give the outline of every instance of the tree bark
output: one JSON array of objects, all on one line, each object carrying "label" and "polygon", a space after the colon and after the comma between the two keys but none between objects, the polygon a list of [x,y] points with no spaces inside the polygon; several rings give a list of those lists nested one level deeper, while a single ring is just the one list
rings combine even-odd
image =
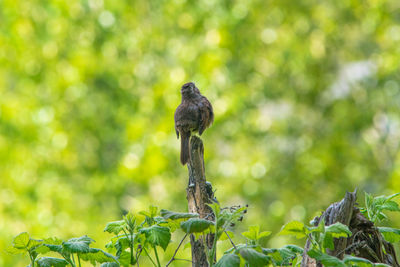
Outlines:
[{"label": "tree bark", "polygon": [[[201,139],[196,136],[192,136],[190,142],[190,156],[188,164],[189,182],[187,190],[188,210],[193,213],[198,213],[200,218],[214,221],[214,215],[211,208],[205,204],[212,202],[212,187],[210,191],[211,184],[207,183],[206,182],[204,163],[204,147]],[[205,242],[202,237],[196,240],[193,234],[190,237],[192,256],[192,267],[208,267],[207,257],[205,247],[206,246],[210,249],[212,246],[214,236],[211,234],[207,234]]]}]

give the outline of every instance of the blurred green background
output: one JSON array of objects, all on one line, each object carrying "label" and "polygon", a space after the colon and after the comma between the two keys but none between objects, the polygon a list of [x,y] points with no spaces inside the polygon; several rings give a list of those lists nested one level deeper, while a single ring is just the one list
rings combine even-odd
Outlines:
[{"label": "blurred green background", "polygon": [[[96,247],[103,248],[111,235],[102,232],[106,222],[119,219],[124,212],[144,210],[150,203],[171,210],[186,211],[187,169],[179,164],[179,141],[175,137],[173,114],[180,101],[180,85],[192,80],[215,107],[215,124],[203,134],[207,176],[217,190],[216,195],[222,205],[249,204],[249,212],[240,228],[255,224],[276,234],[284,223],[294,219],[307,222],[332,202],[340,200],[346,191],[358,188],[361,205],[364,190],[374,194],[388,194],[400,191],[400,91],[400,4],[398,0],[378,1],[333,0],[321,1],[209,0],[131,1],[91,0],[79,1],[0,0],[0,266],[27,266],[28,260],[2,253],[14,235],[26,230],[35,238],[54,236],[66,238],[87,234],[97,240]],[[278,247],[288,242],[304,243],[273,235],[264,244],[270,247]],[[390,213],[389,225],[400,228],[400,217]]]}]

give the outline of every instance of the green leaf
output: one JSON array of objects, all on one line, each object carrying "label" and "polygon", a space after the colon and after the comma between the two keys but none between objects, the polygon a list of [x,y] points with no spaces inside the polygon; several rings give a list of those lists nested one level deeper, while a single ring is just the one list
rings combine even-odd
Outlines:
[{"label": "green leaf", "polygon": [[219,204],[215,203],[210,203],[212,204],[207,204],[213,211],[215,216],[218,218],[221,212],[221,208],[220,208]]},{"label": "green leaf", "polygon": [[127,251],[121,251],[123,252],[119,255],[118,260],[120,264],[120,265],[125,266],[129,266],[131,258],[130,253]]},{"label": "green leaf", "polygon": [[303,248],[300,247],[296,245],[287,245],[282,248],[286,248],[290,250],[295,253],[300,254],[304,253],[303,252]]},{"label": "green leaf", "polygon": [[[61,254],[63,249],[62,245],[57,245],[47,244],[42,245],[46,247],[51,251],[56,252]],[[46,253],[49,251],[45,249],[40,247],[41,248],[37,248],[41,251],[37,253]]]},{"label": "green leaf", "polygon": [[346,264],[351,266],[364,267],[374,266],[374,263],[373,263],[367,259],[353,256],[347,255],[345,255],[343,261]]},{"label": "green leaf", "polygon": [[144,215],[146,217],[153,218],[157,215],[158,207],[156,206],[150,205],[149,207],[149,211],[140,211],[139,214]]},{"label": "green leaf", "polygon": [[208,229],[212,224],[213,226],[213,222],[208,220],[196,218],[193,218],[181,223],[181,229],[186,233],[199,233],[203,232]]},{"label": "green leaf", "polygon": [[38,253],[41,254],[43,254],[48,253],[50,250],[50,248],[45,245],[42,245],[38,247],[34,250]]},{"label": "green leaf", "polygon": [[116,221],[107,223],[106,228],[105,226],[104,232],[115,233],[113,234],[118,235],[124,228],[126,224],[125,220],[119,220],[121,221]]},{"label": "green leaf", "polygon": [[8,246],[5,250],[5,252],[6,252],[10,254],[18,254],[25,253],[26,251],[26,249],[21,249],[10,246],[9,248]]},{"label": "green leaf", "polygon": [[63,241],[61,239],[54,237],[50,238],[44,239],[44,243],[47,244],[57,245],[61,245]]},{"label": "green leaf", "polygon": [[182,219],[197,218],[199,215],[195,213],[183,213],[170,211],[163,209],[160,211],[160,215],[165,219],[169,219],[174,220]]},{"label": "green leaf", "polygon": [[257,224],[257,226],[250,226],[248,231],[247,232],[243,232],[242,235],[246,237],[246,238],[250,240],[257,241],[262,238],[265,237],[269,236],[272,233],[269,231],[265,231],[260,233],[260,228]]},{"label": "green leaf", "polygon": [[387,227],[378,227],[379,230],[384,237],[384,239],[388,242],[392,243],[396,243],[400,241],[400,229],[398,229]]},{"label": "green leaf", "polygon": [[64,267],[68,265],[68,263],[66,260],[57,258],[49,257],[43,257],[36,260],[36,262],[38,267]]},{"label": "green leaf", "polygon": [[245,244],[239,243],[241,244],[236,244],[236,248],[232,247],[224,252],[224,254],[227,254],[235,252],[235,253],[239,251],[239,250],[243,248],[247,248],[248,246],[249,245]]},{"label": "green leaf", "polygon": [[279,266],[284,265],[284,259],[281,254],[280,251],[280,249],[272,249],[262,248],[262,252],[266,255],[270,256],[272,260],[273,261],[275,266]]},{"label": "green leaf", "polygon": [[165,251],[169,243],[171,238],[171,234],[169,228],[156,225],[146,228],[144,228],[140,229],[140,233],[144,233],[146,237],[146,240],[153,246],[158,246],[162,247]]},{"label": "green leaf", "polygon": [[26,248],[31,249],[37,247],[42,244],[43,244],[44,241],[42,240],[30,239],[29,244],[28,242],[28,247]]},{"label": "green leaf", "polygon": [[149,212],[150,210],[151,217],[155,217],[157,215],[158,211],[158,207],[153,205],[150,205],[149,208]]},{"label": "green leaf", "polygon": [[128,213],[125,217],[124,215],[124,220],[126,224],[128,227],[129,231],[133,232],[135,228],[136,224],[136,218],[132,213]]},{"label": "green leaf", "polygon": [[13,241],[13,247],[21,249],[27,248],[30,240],[29,234],[27,232],[23,232],[16,236]]},{"label": "green leaf", "polygon": [[103,263],[99,266],[102,267],[119,267],[120,265],[118,263],[114,262],[107,262]]},{"label": "green leaf", "polygon": [[265,237],[269,237],[267,236],[271,235],[272,232],[270,231],[264,231],[260,233],[259,232],[258,239],[260,239]]},{"label": "green leaf", "polygon": [[240,255],[244,258],[249,265],[253,267],[266,266],[270,263],[270,257],[267,256],[251,248],[243,248],[239,250]]},{"label": "green leaf", "polygon": [[[117,239],[116,244],[115,242],[115,247],[117,251],[116,254],[118,257],[126,248],[130,247],[130,243],[132,242],[131,237],[131,236],[128,237],[124,236],[122,237]],[[135,239],[136,235],[137,234],[134,234],[133,239]]]},{"label": "green leaf", "polygon": [[239,267],[240,265],[240,258],[238,255],[234,254],[226,254],[213,266],[218,267]]},{"label": "green leaf", "polygon": [[343,237],[351,236],[352,234],[352,233],[347,226],[341,223],[338,222],[336,223],[325,227],[325,232],[333,234],[332,235],[332,237],[336,238]]},{"label": "green leaf", "polygon": [[321,233],[325,233],[325,218],[323,217],[319,222],[318,226],[315,229],[315,231]]},{"label": "green leaf", "polygon": [[258,225],[254,226],[249,226],[249,230],[245,232],[242,232],[241,234],[248,239],[256,241],[257,239],[258,241],[258,235],[260,228],[260,226]]},{"label": "green leaf", "polygon": [[382,210],[396,211],[400,211],[400,209],[398,203],[393,201],[388,201],[384,203],[381,207]]},{"label": "green leaf", "polygon": [[94,248],[89,248],[89,251],[86,253],[81,253],[79,254],[81,259],[85,261],[89,261],[93,264],[98,263],[110,262],[112,261],[116,262],[117,260],[114,256],[100,249]]},{"label": "green leaf", "polygon": [[280,232],[279,231],[279,235],[292,235],[299,239],[307,236],[306,233],[306,229],[303,223],[296,221],[292,221],[283,226]]},{"label": "green leaf", "polygon": [[334,243],[333,239],[332,234],[331,234],[328,233],[324,235],[323,242],[323,246],[326,248],[328,248],[332,250],[334,249]]},{"label": "green leaf", "polygon": [[361,209],[362,213],[366,216],[368,217],[368,219],[375,223],[377,221],[381,221],[387,219],[387,217],[382,211],[386,210],[393,211],[400,211],[400,208],[397,202],[391,200],[394,198],[400,195],[400,193],[398,193],[388,196],[379,196],[374,198],[370,195],[366,193],[365,196],[365,209]]},{"label": "green leaf", "polygon": [[279,266],[286,265],[284,266],[289,265],[290,261],[294,258],[295,258],[297,254],[301,254],[303,253],[303,249],[295,245],[287,245],[283,247],[278,249],[272,249],[262,248],[262,252],[267,255],[271,256],[273,261],[275,262],[275,265]]},{"label": "green leaf", "polygon": [[390,200],[398,196],[400,196],[400,192],[393,194],[387,197],[387,200]]},{"label": "green leaf", "polygon": [[85,253],[89,252],[89,247],[90,243],[94,242],[94,240],[85,235],[86,236],[81,236],[83,237],[69,239],[68,241],[62,243],[63,250],[64,250],[70,253]]},{"label": "green leaf", "polygon": [[307,253],[310,257],[315,259],[321,262],[324,266],[328,267],[332,266],[337,267],[346,267],[346,265],[344,262],[337,258],[321,252],[315,249],[311,249],[313,250],[309,250]]}]

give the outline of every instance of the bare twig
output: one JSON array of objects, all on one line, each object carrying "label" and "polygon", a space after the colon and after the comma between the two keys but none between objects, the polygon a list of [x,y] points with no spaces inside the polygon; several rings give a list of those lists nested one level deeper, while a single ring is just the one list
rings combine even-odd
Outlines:
[{"label": "bare twig", "polygon": [[225,233],[228,237],[235,250],[237,249],[237,248],[232,240],[226,230],[224,231]]},{"label": "bare twig", "polygon": [[166,264],[166,267],[168,267],[170,263],[174,260],[176,260],[175,257],[180,247],[187,236],[189,234],[185,234],[185,235],[180,242],[173,255],[169,262]]}]

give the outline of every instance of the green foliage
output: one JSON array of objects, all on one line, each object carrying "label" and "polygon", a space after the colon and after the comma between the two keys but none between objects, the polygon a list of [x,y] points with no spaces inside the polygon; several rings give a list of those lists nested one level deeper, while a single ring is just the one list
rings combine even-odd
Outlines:
[{"label": "green foliage", "polygon": [[382,196],[374,197],[371,195],[367,193],[365,193],[365,208],[362,208],[361,211],[369,220],[375,223],[375,222],[379,222],[384,220],[388,218],[387,217],[383,212],[384,211],[400,211],[400,208],[398,203],[392,200],[397,197],[399,197],[400,193],[393,194],[389,196]]},{"label": "green foliage", "polygon": [[6,251],[7,252],[11,254],[15,254],[28,253],[31,262],[30,266],[33,267],[35,266],[36,259],[38,255],[37,248],[43,245],[43,240],[38,240],[30,238],[29,234],[27,232],[23,232],[14,237],[14,238],[12,242],[12,246],[7,248]]},{"label": "green foliage", "polygon": [[381,234],[382,234],[386,241],[387,241],[391,243],[395,243],[400,242],[400,229],[396,229],[388,227],[378,227],[379,230]]},{"label": "green foliage", "polygon": [[344,263],[348,265],[346,266],[353,266],[355,265],[359,267],[363,267],[376,266],[372,262],[366,259],[352,256],[346,254],[343,260]]},{"label": "green foliage", "polygon": [[109,222],[106,226],[104,230],[110,233],[115,233],[113,234],[117,235],[123,230],[126,225],[126,224],[125,220],[121,220],[119,221]]},{"label": "green foliage", "polygon": [[271,249],[263,248],[262,251],[265,254],[270,256],[275,266],[285,266],[290,265],[290,263],[295,266],[297,264],[293,261],[298,258],[296,257],[301,257],[303,253],[303,249],[295,245],[287,245],[279,249]]},{"label": "green foliage", "polygon": [[146,241],[148,241],[152,247],[159,246],[166,250],[171,238],[171,234],[169,228],[156,225],[146,228],[141,228],[139,232],[146,235]]},{"label": "green foliage", "polygon": [[28,249],[28,245],[30,242],[30,238],[28,233],[24,232],[16,236],[13,241],[13,247],[19,249]]},{"label": "green foliage", "polygon": [[240,265],[240,259],[238,255],[234,254],[226,254],[221,257],[221,259],[213,266],[218,267],[239,267]]},{"label": "green foliage", "polygon": [[83,237],[69,239],[68,241],[62,243],[63,251],[67,253],[88,253],[89,251],[89,246],[94,240],[85,235],[86,236],[81,236]]},{"label": "green foliage", "polygon": [[304,224],[300,222],[296,221],[291,221],[283,226],[279,234],[282,235],[292,235],[299,239],[303,238],[307,236],[307,230]]},{"label": "green foliage", "polygon": [[371,266],[371,267],[375,266],[388,267],[390,266],[385,264],[379,263],[374,263],[366,259],[358,257],[347,255],[346,254],[343,260],[341,260],[337,258],[321,252],[317,250],[313,249],[313,250],[308,251],[308,255],[313,258],[314,258],[319,261],[324,265],[322,266],[331,267],[367,267]]},{"label": "green foliage", "polygon": [[163,208],[160,212],[160,215],[165,219],[169,219],[174,220],[185,219],[196,218],[200,215],[193,213],[185,213],[169,211],[164,209]]},{"label": "green foliage", "polygon": [[57,258],[49,257],[40,257],[36,262],[38,267],[64,267],[68,265],[68,263],[66,260]]},{"label": "green foliage", "polygon": [[241,248],[239,251],[240,254],[250,266],[258,267],[267,266],[271,261],[270,257],[259,252],[254,249],[250,248]]},{"label": "green foliage", "polygon": [[[100,249],[90,248],[90,244],[95,241],[86,235],[78,238],[72,238],[64,242],[56,238],[50,238],[42,240],[38,240],[30,238],[29,233],[23,232],[15,237],[13,240],[13,246],[7,249],[8,253],[17,254],[27,252],[31,261],[30,267],[63,267],[69,265],[73,267],[77,267],[74,256],[75,255],[80,267],[80,260],[89,261],[94,265],[97,263],[112,262],[118,263],[117,258],[108,253],[107,253]],[[43,257],[37,258],[39,254],[45,254],[49,252],[54,252],[60,255],[63,259],[51,257]]]},{"label": "green foliage", "polygon": [[[198,214],[185,213],[163,210],[159,212],[157,207],[151,205],[148,210],[139,212],[135,215],[130,212],[120,220],[107,223],[104,231],[112,234],[111,240],[106,246],[109,252],[89,246],[95,241],[86,235],[64,241],[57,238],[51,238],[40,240],[30,238],[29,233],[23,232],[15,237],[7,251],[16,254],[27,252],[31,261],[30,267],[40,267],[45,266],[64,267],[68,265],[74,267],[81,266],[81,261],[88,261],[94,266],[110,267],[139,265],[142,254],[156,267],[162,266],[157,247],[161,247],[164,253],[171,244],[171,234],[176,222],[180,222],[182,232],[185,234],[167,265],[176,260],[175,256],[188,235],[195,234],[204,238],[204,234],[213,234],[214,240],[211,248],[205,247],[205,252],[211,267],[266,266],[299,266],[303,255],[303,249],[295,245],[286,245],[278,249],[261,247],[261,242],[264,238],[270,236],[271,232],[267,231],[260,231],[260,226],[250,226],[247,231],[242,232],[241,236],[245,237],[245,243],[235,244],[233,240],[234,235],[231,230],[247,211],[247,206],[243,207],[237,206],[222,208],[216,203],[210,204],[213,213],[208,215],[214,219],[214,221],[198,218]],[[334,249],[334,238],[347,238],[352,234],[348,227],[340,223],[327,226],[322,218],[317,226],[309,226],[297,221],[290,222],[283,226],[278,235],[292,235],[298,238],[307,237],[312,243],[308,255],[328,267],[351,267],[388,266],[384,264],[375,264],[368,260],[350,255],[345,255],[343,260],[327,254],[327,249]],[[378,227],[380,231],[387,241],[394,243],[400,241],[400,230],[387,227]],[[232,246],[215,262],[218,241],[229,240]],[[39,254],[45,254],[51,252],[58,254],[62,258],[46,257],[37,258]],[[144,215],[143,219],[137,215]],[[380,199],[389,199],[387,196]]]},{"label": "green foliage", "polygon": [[250,226],[248,231],[240,233],[252,243],[250,244],[258,244],[258,241],[262,238],[267,237],[272,233],[269,231],[264,231],[260,233],[260,226],[256,225],[258,226]]},{"label": "green foliage", "polygon": [[200,233],[206,231],[210,226],[214,224],[212,221],[207,220],[203,219],[192,218],[182,223],[181,224],[181,229],[185,232],[189,234],[194,233]]},{"label": "green foliage", "polygon": [[116,257],[100,249],[93,248],[89,248],[88,252],[84,253],[79,253],[79,256],[82,260],[91,262],[95,267],[96,263],[102,263],[113,262],[117,264],[118,264]]},{"label": "green foliage", "polygon": [[337,223],[327,226],[326,227],[323,218],[317,226],[311,226],[313,227],[305,226],[303,223],[295,221],[290,222],[283,226],[280,235],[292,235],[297,237],[295,238],[300,238],[309,237],[313,248],[321,252],[321,253],[325,253],[327,249],[333,249],[334,247],[333,238],[347,237],[352,234],[347,226],[337,222]]},{"label": "green foliage", "polygon": [[332,256],[331,256],[316,249],[312,249],[307,252],[310,257],[314,258],[319,261],[323,264],[323,266],[331,267],[335,266],[336,267],[346,267],[346,264],[342,261],[336,257]]}]

